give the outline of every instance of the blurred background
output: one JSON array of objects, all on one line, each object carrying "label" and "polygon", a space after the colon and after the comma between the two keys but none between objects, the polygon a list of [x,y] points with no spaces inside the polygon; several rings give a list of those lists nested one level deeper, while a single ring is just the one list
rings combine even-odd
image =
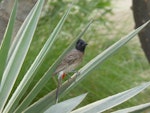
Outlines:
[{"label": "blurred background", "polygon": [[[88,44],[87,48],[85,52],[85,56],[83,61],[79,68],[85,65],[89,61],[93,58],[118,40],[131,32],[136,26],[137,28],[139,24],[136,23],[136,19],[134,19],[133,8],[132,4],[134,0],[112,0],[114,1],[106,0],[92,0],[82,1],[76,0],[74,4],[70,14],[67,19],[63,28],[59,34],[57,41],[55,42],[52,50],[46,60],[44,64],[38,73],[38,77],[34,78],[34,82],[30,85],[33,86],[51,65],[71,42],[82,30],[91,19],[94,19],[94,22],[90,28],[85,34],[83,38]],[[66,96],[62,98],[62,100],[76,96],[86,92],[88,92],[87,98],[82,102],[80,106],[86,105],[87,104],[104,98],[123,91],[133,87],[150,80],[149,73],[150,73],[149,64],[141,45],[138,36],[128,43],[101,65],[99,66],[89,74],[89,76],[85,79],[74,89]],[[20,73],[20,78],[18,79],[18,83],[26,72],[32,63],[34,59],[40,50],[54,28],[68,7],[70,0],[56,0],[50,1],[50,0],[46,2],[36,31],[29,51],[26,60]],[[148,102],[150,101],[150,93],[149,89],[126,102],[106,112],[108,112]],[[28,13],[33,6],[37,0],[26,1],[20,0],[20,4],[19,6],[23,11],[19,10],[14,35],[22,23]],[[6,1],[2,3],[4,4],[0,9],[0,15],[2,18],[0,19],[1,29],[1,37],[8,20],[8,16],[10,12],[11,3]],[[50,80],[43,90],[39,94],[35,100],[39,99],[52,90],[56,88],[56,85],[53,80]],[[23,3],[25,7],[21,6]],[[143,23],[147,21],[144,19]],[[144,0],[138,0],[141,1],[146,1]],[[10,6],[6,7],[3,6]]]}]

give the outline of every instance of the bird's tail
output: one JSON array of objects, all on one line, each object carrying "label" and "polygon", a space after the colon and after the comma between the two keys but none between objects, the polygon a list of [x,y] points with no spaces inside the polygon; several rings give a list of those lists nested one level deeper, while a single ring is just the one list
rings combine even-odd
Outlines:
[{"label": "bird's tail", "polygon": [[59,92],[61,84],[61,79],[58,80],[58,85],[56,91],[56,104],[57,104],[59,99],[58,96],[59,96]]}]

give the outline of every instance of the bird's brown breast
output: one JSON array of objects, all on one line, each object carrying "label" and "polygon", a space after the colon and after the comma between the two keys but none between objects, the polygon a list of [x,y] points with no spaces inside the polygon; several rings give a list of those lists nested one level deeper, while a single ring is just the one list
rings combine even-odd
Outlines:
[{"label": "bird's brown breast", "polygon": [[62,60],[62,61],[58,66],[55,72],[55,73],[59,73],[61,71],[65,71],[63,72],[68,73],[72,71],[81,63],[83,56],[84,53],[78,50],[74,49],[67,54],[66,55]]}]

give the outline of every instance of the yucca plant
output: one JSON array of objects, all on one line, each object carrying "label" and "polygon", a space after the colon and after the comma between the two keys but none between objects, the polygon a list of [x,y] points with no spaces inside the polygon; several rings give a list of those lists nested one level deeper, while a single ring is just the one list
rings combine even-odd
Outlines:
[{"label": "yucca plant", "polygon": [[[105,111],[126,101],[141,92],[150,85],[150,82],[145,83],[136,87],[120,93],[95,102],[85,106],[72,111],[84,98],[88,94],[84,94],[80,96],[55,104],[56,89],[52,91],[46,95],[42,98],[33,103],[32,102],[33,100],[42,89],[51,77],[57,66],[57,65],[68,51],[73,48],[75,43],[78,39],[82,37],[91,24],[92,24],[93,20],[91,20],[80,34],[74,40],[70,45],[50,67],[35,85],[29,93],[24,97],[23,96],[27,90],[34,77],[36,77],[36,74],[49,52],[51,52],[51,48],[54,42],[57,38],[57,36],[63,25],[69,13],[72,6],[71,5],[58,23],[54,30],[50,35],[43,47],[26,73],[17,87],[13,92],[14,83],[15,84],[24,61],[26,57],[28,51],[35,31],[40,15],[44,2],[44,0],[38,0],[36,4],[30,12],[26,19],[19,30],[16,36],[14,41],[11,43],[13,28],[16,14],[17,4],[17,0],[15,0],[14,6],[12,11],[8,25],[1,45],[0,52],[0,111],[2,113],[22,113],[20,112],[29,113],[39,113],[43,112],[48,113],[65,113],[69,112],[76,113],[94,113],[101,112]],[[79,70],[80,74],[76,78],[75,74],[71,77],[69,81],[64,82],[61,87],[59,93],[59,97],[61,97],[67,93],[83,80],[95,67],[99,65],[120,48],[125,44],[144,28],[149,22],[149,21],[143,25],[130,33],[126,36],[122,38],[103,52],[99,54]],[[146,105],[140,109],[146,108],[150,104]]]}]

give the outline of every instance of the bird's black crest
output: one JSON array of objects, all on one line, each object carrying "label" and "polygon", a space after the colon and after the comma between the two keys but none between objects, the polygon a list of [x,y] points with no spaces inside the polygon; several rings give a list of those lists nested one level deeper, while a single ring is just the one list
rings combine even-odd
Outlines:
[{"label": "bird's black crest", "polygon": [[85,48],[86,48],[87,44],[84,40],[80,39],[79,39],[76,44],[76,49],[82,52],[84,52]]}]

